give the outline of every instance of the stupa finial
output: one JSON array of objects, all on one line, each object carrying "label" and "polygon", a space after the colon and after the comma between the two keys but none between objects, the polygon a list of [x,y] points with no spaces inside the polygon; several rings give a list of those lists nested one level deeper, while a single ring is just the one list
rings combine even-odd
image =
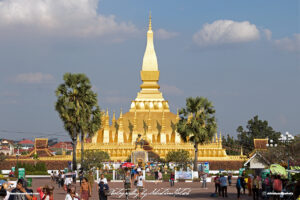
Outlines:
[{"label": "stupa finial", "polygon": [[149,30],[152,30],[152,26],[151,15],[151,10],[149,13]]},{"label": "stupa finial", "polygon": [[120,112],[120,117],[118,118],[123,118],[122,109],[121,107]]}]

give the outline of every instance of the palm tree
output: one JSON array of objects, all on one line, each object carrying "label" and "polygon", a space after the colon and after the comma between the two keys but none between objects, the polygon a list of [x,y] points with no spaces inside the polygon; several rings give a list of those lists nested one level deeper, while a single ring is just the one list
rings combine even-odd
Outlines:
[{"label": "palm tree", "polygon": [[193,98],[191,97],[186,99],[186,108],[182,108],[179,112],[180,118],[179,122],[177,124],[177,131],[181,137],[184,142],[190,142],[194,144],[195,151],[194,164],[194,171],[197,171],[198,153],[198,145],[203,144],[211,140],[216,131],[217,127],[215,117],[214,115],[215,111],[213,106],[211,102],[207,99],[203,97],[199,97]]},{"label": "palm tree", "polygon": [[100,109],[97,103],[97,96],[91,89],[91,85],[89,79],[83,74],[76,74],[66,73],[63,78],[64,83],[59,85],[56,91],[56,95],[58,98],[55,107],[58,112],[60,117],[63,121],[65,130],[68,131],[72,141],[73,147],[73,169],[76,169],[76,153],[77,137],[81,134],[81,162],[83,163],[84,140],[87,136],[91,137],[100,127],[101,123],[100,116],[101,118]]}]

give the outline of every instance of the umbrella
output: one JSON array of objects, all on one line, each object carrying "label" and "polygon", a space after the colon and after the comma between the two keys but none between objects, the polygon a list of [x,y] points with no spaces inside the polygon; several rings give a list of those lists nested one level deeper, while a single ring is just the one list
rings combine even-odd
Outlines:
[{"label": "umbrella", "polygon": [[278,164],[273,164],[270,166],[270,170],[272,174],[280,175],[284,177],[285,178],[287,177],[287,173],[285,168]]},{"label": "umbrella", "polygon": [[134,164],[129,162],[125,162],[127,163],[122,164],[122,168],[130,168],[134,166]]}]

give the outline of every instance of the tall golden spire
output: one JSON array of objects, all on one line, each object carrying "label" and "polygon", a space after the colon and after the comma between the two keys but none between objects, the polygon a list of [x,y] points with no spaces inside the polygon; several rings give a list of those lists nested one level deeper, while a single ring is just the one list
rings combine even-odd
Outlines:
[{"label": "tall golden spire", "polygon": [[122,131],[123,131],[123,119],[122,108],[120,111],[119,124],[119,130]]},{"label": "tall golden spire", "polygon": [[105,128],[108,129],[109,127],[109,113],[107,108],[106,112],[105,121]]},{"label": "tall golden spire", "polygon": [[150,13],[149,18],[149,22],[147,34],[147,42],[142,65],[142,70],[140,71],[141,79],[143,83],[140,85],[141,91],[137,95],[136,99],[132,102],[130,112],[147,112],[147,105],[148,103],[152,104],[156,104],[157,111],[162,111],[162,109],[166,109],[167,112],[169,112],[169,108],[168,103],[163,97],[162,93],[159,91],[160,87],[158,83],[159,79],[160,71],[158,70],[158,66],[157,59],[154,47],[153,37],[152,24],[152,18]]},{"label": "tall golden spire", "polygon": [[149,30],[153,31],[152,30],[152,25],[151,16],[151,12],[150,10],[149,17]]},{"label": "tall golden spire", "polygon": [[116,121],[115,112],[113,112],[112,125],[114,126]]},{"label": "tall golden spire", "polygon": [[158,67],[156,54],[155,51],[153,42],[153,38],[152,23],[151,14],[150,12],[149,19],[149,28],[147,34],[147,43],[145,52],[143,60],[142,70],[145,71],[158,71]]}]

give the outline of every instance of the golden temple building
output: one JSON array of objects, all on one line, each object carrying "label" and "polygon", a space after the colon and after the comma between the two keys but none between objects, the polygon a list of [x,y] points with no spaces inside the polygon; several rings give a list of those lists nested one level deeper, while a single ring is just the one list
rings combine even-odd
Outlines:
[{"label": "golden temple building", "polygon": [[[131,103],[129,112],[123,113],[122,109],[117,119],[114,112],[110,124],[110,118],[108,109],[102,117],[102,127],[94,136],[89,143],[84,144],[84,150],[101,150],[109,153],[111,160],[119,161],[123,161],[127,159],[136,148],[136,140],[139,134],[146,140],[147,148],[144,150],[151,151],[164,159],[169,151],[183,149],[188,151],[193,158],[194,154],[194,148],[193,144],[185,143],[181,140],[180,136],[176,131],[176,124],[179,120],[179,115],[171,112],[169,108],[169,102],[165,100],[158,84],[160,73],[159,69],[153,41],[153,33],[150,15],[149,24],[149,28],[147,32],[147,44],[143,59],[142,68],[140,72],[142,83],[140,86],[141,90],[137,93],[137,97]],[[199,161],[244,161],[246,156],[228,156],[222,147],[221,132],[218,138],[217,132],[211,143],[203,145],[199,145],[198,156]],[[80,142],[78,142],[77,149],[78,155],[80,155]]]}]

